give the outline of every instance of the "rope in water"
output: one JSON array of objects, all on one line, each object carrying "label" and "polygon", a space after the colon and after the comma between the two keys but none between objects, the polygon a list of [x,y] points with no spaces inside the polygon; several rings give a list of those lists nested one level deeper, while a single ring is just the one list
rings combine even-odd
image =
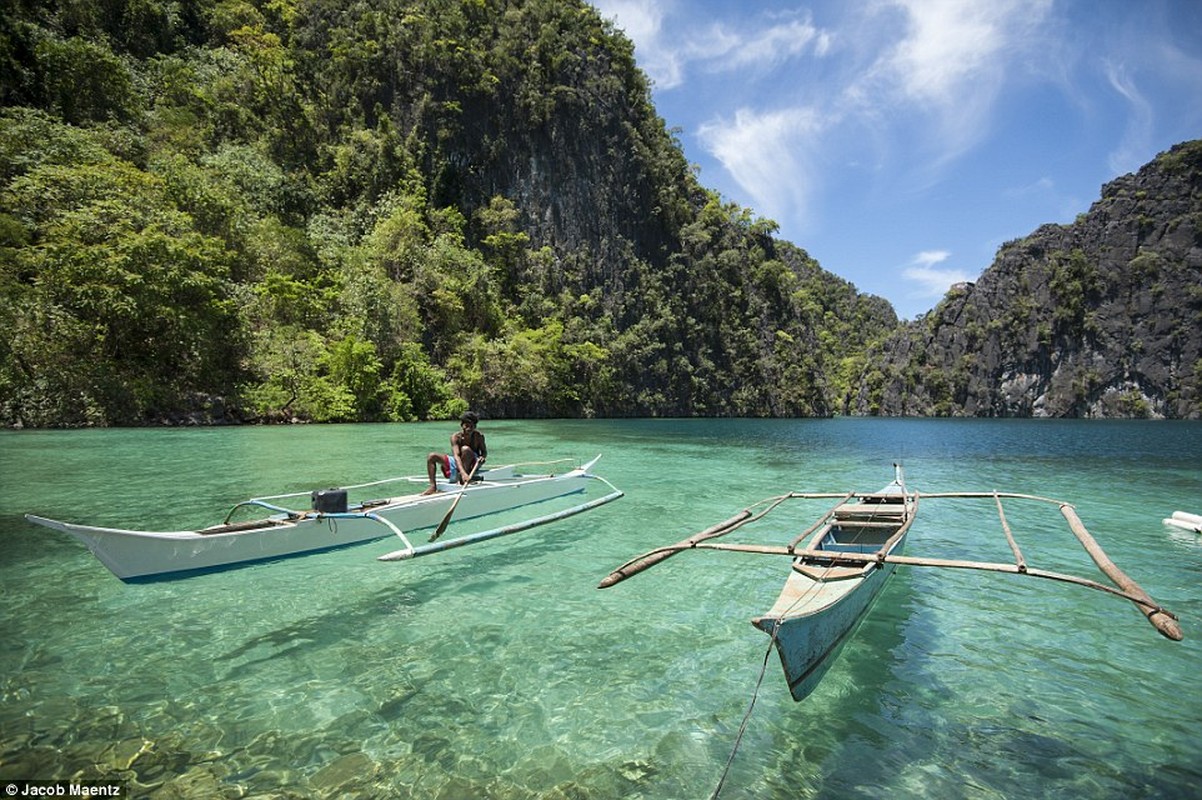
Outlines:
[{"label": "rope in water", "polygon": [[[719,781],[709,800],[717,800],[724,785],[747,728],[766,674],[772,651],[776,643],[781,625],[781,619],[777,619],[773,625],[771,635],[749,705],[742,721],[729,757],[727,761]],[[782,617],[807,599],[810,593],[818,591],[815,584],[797,598],[784,613]],[[827,567],[823,574],[828,574],[832,567]]]},{"label": "rope in water", "polygon": [[762,663],[760,672],[754,688],[751,700],[744,716],[730,754],[718,783],[709,800],[718,800],[721,792],[750,721],[766,672],[779,627],[779,620],[774,627],[771,638]]}]

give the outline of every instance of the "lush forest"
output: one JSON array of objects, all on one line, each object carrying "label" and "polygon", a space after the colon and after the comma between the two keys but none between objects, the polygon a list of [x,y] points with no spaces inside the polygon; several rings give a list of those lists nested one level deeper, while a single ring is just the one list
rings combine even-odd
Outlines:
[{"label": "lush forest", "polygon": [[0,34],[0,423],[25,426],[150,424],[169,422],[413,420],[451,416],[470,405],[486,416],[749,415],[793,416],[832,414],[853,390],[868,345],[897,326],[891,306],[821,269],[804,251],[774,238],[775,224],[706,190],[654,108],[628,39],[579,0],[8,0]]}]

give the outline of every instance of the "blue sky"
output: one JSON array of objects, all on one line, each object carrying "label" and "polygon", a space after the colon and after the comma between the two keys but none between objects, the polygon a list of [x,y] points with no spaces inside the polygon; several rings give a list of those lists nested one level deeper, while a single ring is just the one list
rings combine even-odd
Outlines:
[{"label": "blue sky", "polygon": [[1050,222],[1069,223],[1098,199],[1102,184],[1138,168],[1177,142],[1202,137],[1202,0],[594,0],[593,5],[634,41],[639,65],[652,81],[654,105],[699,171],[702,185],[780,225],[778,236],[806,249],[824,268],[891,302],[904,319],[932,309],[953,282],[976,279],[992,262],[999,246]]}]

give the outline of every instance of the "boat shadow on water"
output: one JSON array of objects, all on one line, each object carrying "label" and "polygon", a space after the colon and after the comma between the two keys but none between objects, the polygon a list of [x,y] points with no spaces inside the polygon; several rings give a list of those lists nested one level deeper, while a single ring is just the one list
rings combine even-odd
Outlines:
[{"label": "boat shadow on water", "polygon": [[[899,763],[927,766],[914,775],[915,794],[951,792],[956,781],[967,779],[976,785],[1003,788],[1020,776],[998,774],[999,764],[1010,765],[1019,757],[1028,768],[1023,781],[1034,775],[1061,782],[1072,777],[1071,759],[1082,754],[1072,743],[1043,734],[1040,729],[1049,727],[1031,708],[1006,710],[974,708],[964,715],[949,712],[947,703],[956,690],[940,675],[941,641],[947,636],[926,606],[932,576],[900,571],[883,591],[872,612],[844,642],[817,689],[800,704],[789,718],[789,725],[806,725],[812,732],[774,759],[782,778],[797,778],[797,764],[804,763],[817,796],[841,797],[861,794],[875,787],[897,787]],[[849,719],[875,720],[872,725],[858,725],[827,734],[819,721],[834,713]],[[945,760],[948,750],[961,753],[959,764],[942,763],[932,772],[928,765]]]},{"label": "boat shadow on water", "polygon": [[[220,680],[236,681],[281,658],[314,653],[324,648],[343,646],[349,636],[356,636],[392,617],[405,617],[427,607],[438,608],[441,601],[453,595],[477,596],[495,600],[509,590],[518,591],[536,579],[524,574],[499,575],[481,572],[479,548],[461,557],[449,555],[432,566],[427,565],[420,569],[406,565],[394,566],[375,563],[381,544],[353,546],[356,553],[370,561],[365,568],[395,574],[395,582],[366,593],[356,592],[351,602],[330,607],[286,625],[248,638],[212,659],[230,666]],[[576,537],[549,530],[527,536],[522,542],[505,545],[505,558],[520,563],[542,560],[576,546]],[[286,569],[279,562],[252,565],[230,571],[252,576],[255,570]],[[357,581],[344,575],[343,586],[354,587]],[[361,569],[356,564],[344,568],[349,571]],[[340,581],[336,574],[331,580]]]},{"label": "boat shadow on water", "polygon": [[[955,796],[967,785],[1004,796],[1040,796],[1051,785],[1063,796],[1175,796],[1169,787],[1180,786],[1180,776],[1167,776],[1140,757],[1138,740],[1103,742],[1082,733],[1105,711],[1109,672],[1115,681],[1138,679],[1120,666],[1107,665],[1100,674],[1090,658],[1079,664],[1081,653],[1104,646],[1092,630],[1068,639],[1055,621],[1080,611],[1078,589],[1067,587],[1062,596],[1042,597],[1038,587],[997,578],[981,586],[968,575],[899,570],[817,689],[800,704],[788,724],[805,726],[811,733],[779,758],[781,775],[795,774],[799,761],[813,768],[809,776],[819,796],[852,796],[885,786],[911,785],[915,796]],[[840,729],[838,735],[825,736],[821,720],[833,715],[874,722]],[[1078,765],[1105,763],[1099,751],[1125,764],[1106,772],[1082,771]],[[1114,615],[1121,624],[1135,624],[1129,610],[1116,605]],[[1016,623],[1017,633],[1006,627],[1003,617]],[[977,595],[965,610],[965,593]],[[991,619],[999,624],[987,627],[978,623]],[[954,608],[968,612],[959,618]]]}]

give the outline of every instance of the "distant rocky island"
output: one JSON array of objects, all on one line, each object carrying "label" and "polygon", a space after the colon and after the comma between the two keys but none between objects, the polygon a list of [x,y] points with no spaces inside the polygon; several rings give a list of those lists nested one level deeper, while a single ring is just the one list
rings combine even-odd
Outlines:
[{"label": "distant rocky island", "polygon": [[1070,225],[1044,225],[1029,236],[1006,244],[977,282],[954,287],[932,313],[901,327],[870,354],[870,365],[855,395],[846,399],[847,414],[1020,417],[1159,418],[1198,419],[1202,414],[1202,141],[1193,141],[1175,146],[1138,171],[1104,185],[1100,199]]}]

